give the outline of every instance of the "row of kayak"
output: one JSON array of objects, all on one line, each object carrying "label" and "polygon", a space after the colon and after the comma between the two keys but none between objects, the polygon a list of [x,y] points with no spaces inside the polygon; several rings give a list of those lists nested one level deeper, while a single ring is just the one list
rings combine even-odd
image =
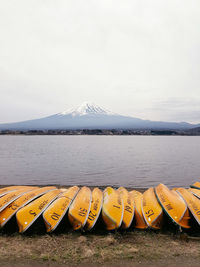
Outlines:
[{"label": "row of kayak", "polygon": [[84,230],[88,231],[93,229],[98,220],[104,221],[102,226],[108,230],[125,229],[132,227],[143,229],[151,228],[154,229],[161,229],[163,224],[164,217],[164,213],[167,214],[176,225],[182,228],[191,228],[190,221],[191,215],[200,226],[200,182],[197,182],[188,189],[182,188],[175,188],[171,190],[163,184],[159,184],[156,188],[150,188],[143,193],[135,190],[129,191],[123,187],[116,189],[108,186],[103,192],[98,188],[91,189],[85,186],[81,188],[77,186],[73,186],[66,189],[64,188],[59,189],[53,186],[43,187],[21,186],[13,186],[5,187],[0,189],[0,227],[3,227],[15,216],[20,233],[26,232],[40,216],[42,216],[48,233],[55,231],[59,224],[65,220],[70,223],[73,230]]}]

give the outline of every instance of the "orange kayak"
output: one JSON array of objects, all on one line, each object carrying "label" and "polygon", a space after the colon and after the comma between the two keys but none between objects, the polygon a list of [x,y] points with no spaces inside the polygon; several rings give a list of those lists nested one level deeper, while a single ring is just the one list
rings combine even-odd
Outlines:
[{"label": "orange kayak", "polygon": [[85,227],[85,229],[89,231],[90,230],[93,228],[100,214],[102,208],[103,200],[103,195],[102,191],[98,188],[94,188],[92,192],[92,201],[90,210],[89,214]]},{"label": "orange kayak", "polygon": [[198,198],[200,199],[200,190],[195,188],[191,188],[187,190],[191,191],[190,192]]},{"label": "orange kayak", "polygon": [[87,187],[83,186],[73,201],[69,209],[68,216],[69,221],[73,228],[73,230],[82,230],[85,225],[87,221],[91,205],[92,197],[91,190]]},{"label": "orange kayak", "polygon": [[30,192],[25,193],[14,201],[8,206],[0,212],[0,226],[3,227],[15,214],[18,210],[26,205],[32,201],[36,198],[40,196],[48,191],[55,189],[56,188],[51,186],[49,187],[45,187],[39,188],[35,187],[34,190],[28,191]]},{"label": "orange kayak", "polygon": [[10,187],[5,187],[0,189],[0,197],[4,196],[5,195],[10,192],[12,192],[16,190],[22,189],[27,186],[8,186]]},{"label": "orange kayak", "polygon": [[174,223],[184,228],[190,228],[189,223],[189,212],[186,204],[182,197],[174,190],[170,190],[169,188],[162,184],[160,184],[156,187],[155,192],[158,200],[160,204],[166,213],[172,220]]},{"label": "orange kayak", "polygon": [[30,187],[26,186],[28,187],[23,187],[20,189],[13,191],[10,192],[0,198],[0,212],[8,206],[14,201],[18,198],[25,193],[34,189],[36,187]]},{"label": "orange kayak", "polygon": [[199,199],[192,194],[189,190],[183,188],[179,188],[178,187],[177,192],[180,194],[187,204],[188,207],[190,211],[200,226],[200,199]]},{"label": "orange kayak", "polygon": [[163,212],[162,208],[159,203],[157,199],[153,188],[151,187],[143,193],[143,197],[142,208],[143,215],[146,222],[149,227],[155,229],[161,229],[161,228],[163,221]]},{"label": "orange kayak", "polygon": [[134,217],[135,223],[135,228],[142,229],[147,229],[148,227],[148,226],[145,220],[142,212],[142,208],[143,194],[135,190],[133,190],[129,193],[131,193],[134,199],[135,205],[135,213]]},{"label": "orange kayak", "polygon": [[130,226],[133,220],[135,208],[134,200],[133,195],[129,192],[123,187],[121,187],[116,191],[119,191],[120,194],[124,204],[124,212],[122,222],[122,226],[121,224],[122,229],[128,229]]},{"label": "orange kayak", "polygon": [[200,182],[196,182],[189,187],[193,188],[200,189]]},{"label": "orange kayak", "polygon": [[20,233],[23,233],[28,230],[28,229],[36,220],[42,213],[58,196],[61,192],[62,191],[58,189],[54,189],[49,192],[46,193],[42,196],[30,203],[26,206],[22,208],[16,213],[16,217]]},{"label": "orange kayak", "polygon": [[123,217],[124,212],[124,208],[123,201],[121,198],[119,191],[117,191],[110,187],[108,187],[104,190],[103,195],[103,199],[102,214],[102,218],[105,224],[106,229],[109,230],[113,230],[118,229],[121,225]]},{"label": "orange kayak", "polygon": [[75,186],[69,188],[64,190],[52,204],[50,204],[48,208],[44,211],[43,216],[44,221],[46,226],[47,232],[51,232],[55,230],[65,215],[70,205],[77,194],[79,190],[79,187]]}]

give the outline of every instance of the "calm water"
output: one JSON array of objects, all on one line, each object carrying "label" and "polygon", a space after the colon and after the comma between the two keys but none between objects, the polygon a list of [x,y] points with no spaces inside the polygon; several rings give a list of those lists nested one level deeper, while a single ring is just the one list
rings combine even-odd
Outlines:
[{"label": "calm water", "polygon": [[0,136],[0,184],[21,184],[42,185],[47,184],[70,185],[74,184],[95,186],[96,185],[103,186],[107,185],[133,187],[147,187],[154,186],[161,182],[169,186],[187,186],[196,181],[200,176],[200,137],[158,136]]}]

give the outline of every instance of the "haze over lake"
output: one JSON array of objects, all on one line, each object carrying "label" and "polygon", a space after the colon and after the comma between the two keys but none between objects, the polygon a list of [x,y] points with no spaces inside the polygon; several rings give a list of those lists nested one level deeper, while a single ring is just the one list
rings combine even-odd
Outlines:
[{"label": "haze over lake", "polygon": [[47,184],[66,185],[112,186],[139,187],[141,188],[146,187],[155,186],[159,183],[164,183],[170,187],[177,186],[188,186],[200,178],[200,137],[166,136],[0,136],[0,184],[4,185],[11,184],[17,184],[43,185]]}]

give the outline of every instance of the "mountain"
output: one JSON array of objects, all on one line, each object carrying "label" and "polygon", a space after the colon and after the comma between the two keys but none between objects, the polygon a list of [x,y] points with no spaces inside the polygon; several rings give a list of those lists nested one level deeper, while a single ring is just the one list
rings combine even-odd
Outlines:
[{"label": "mountain", "polygon": [[185,132],[188,133],[191,135],[200,135],[200,126],[198,127],[197,127],[190,129],[189,129]]},{"label": "mountain", "polygon": [[175,129],[191,129],[200,125],[195,125],[184,122],[177,123],[173,122],[166,122],[156,121],[144,120],[137,118],[126,116],[120,115],[116,113],[113,113],[98,106],[94,104],[84,103],[77,108],[69,110],[50,116],[43,118],[18,122],[16,123],[0,124],[0,130],[30,130],[65,129]]}]

